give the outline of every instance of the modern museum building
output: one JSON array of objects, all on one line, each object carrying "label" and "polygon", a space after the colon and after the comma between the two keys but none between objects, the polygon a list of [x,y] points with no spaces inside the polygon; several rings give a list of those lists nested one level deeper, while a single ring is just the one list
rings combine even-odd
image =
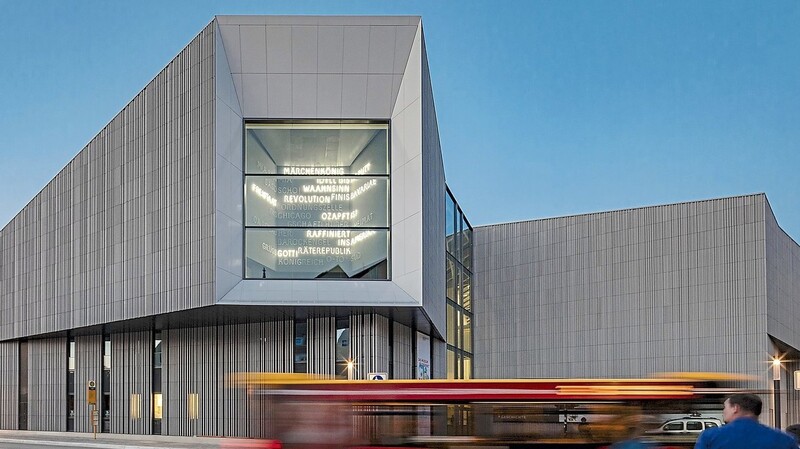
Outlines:
[{"label": "modern museum building", "polygon": [[0,429],[90,432],[87,384],[94,382],[100,431],[137,434],[248,436],[247,392],[226,386],[226,375],[237,372],[316,373],[345,379],[394,378],[638,377],[661,371],[726,371],[757,376],[748,386],[771,388],[770,356],[783,358],[786,423],[800,420],[800,395],[795,394],[792,374],[800,357],[800,246],[780,229],[764,194],[522,222],[472,227],[447,186],[423,31],[420,17],[217,16],[0,231]]},{"label": "modern museum building", "polygon": [[[362,379],[374,374],[398,379],[468,377],[471,367],[470,303],[471,229],[446,186],[424,40],[420,17],[298,17],[234,16],[215,18],[10,221],[0,235],[0,429],[91,431],[86,384],[95,381],[101,431],[174,435],[247,435],[246,393],[224,386],[226,373],[250,371],[315,373]],[[448,318],[451,332],[461,336],[448,346],[445,341]]]}]

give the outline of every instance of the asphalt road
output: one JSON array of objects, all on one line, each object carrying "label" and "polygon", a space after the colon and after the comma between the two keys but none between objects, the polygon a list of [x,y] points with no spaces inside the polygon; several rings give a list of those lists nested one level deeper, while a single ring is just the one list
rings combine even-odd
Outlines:
[{"label": "asphalt road", "polygon": [[24,443],[16,442],[12,443],[0,442],[0,449],[23,449],[27,448],[32,449],[75,449],[74,446],[55,445],[49,444],[46,445],[42,444],[36,444],[35,442],[29,443]]}]

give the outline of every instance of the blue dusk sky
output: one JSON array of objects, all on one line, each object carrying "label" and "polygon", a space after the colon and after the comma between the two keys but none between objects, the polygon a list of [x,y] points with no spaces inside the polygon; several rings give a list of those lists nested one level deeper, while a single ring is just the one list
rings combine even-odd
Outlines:
[{"label": "blue dusk sky", "polygon": [[798,242],[800,238],[800,7],[799,1],[478,1],[460,0],[284,1],[251,0],[124,1],[0,0],[3,22],[0,32],[0,227],[5,226],[216,14],[422,15],[448,183],[473,225],[541,218],[765,192],[781,227]]}]

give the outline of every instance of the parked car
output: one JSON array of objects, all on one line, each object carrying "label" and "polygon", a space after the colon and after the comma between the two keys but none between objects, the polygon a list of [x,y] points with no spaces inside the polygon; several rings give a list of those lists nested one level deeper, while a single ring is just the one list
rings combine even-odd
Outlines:
[{"label": "parked car", "polygon": [[706,429],[720,427],[724,424],[720,419],[711,417],[682,417],[684,418],[671,419],[662,424],[659,428],[647,431],[648,434],[688,434],[699,433]]}]

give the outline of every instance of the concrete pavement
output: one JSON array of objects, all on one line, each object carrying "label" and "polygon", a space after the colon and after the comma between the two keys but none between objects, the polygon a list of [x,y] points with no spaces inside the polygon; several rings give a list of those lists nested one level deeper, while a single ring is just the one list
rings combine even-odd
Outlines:
[{"label": "concrete pavement", "polygon": [[257,440],[209,437],[186,437],[151,435],[104,434],[98,433],[95,439],[93,433],[0,430],[0,442],[15,444],[29,444],[33,443],[46,446],[79,447],[90,449],[143,449],[166,448],[195,448],[199,449],[212,448],[223,448],[227,449],[242,448],[256,448],[261,446]]}]

